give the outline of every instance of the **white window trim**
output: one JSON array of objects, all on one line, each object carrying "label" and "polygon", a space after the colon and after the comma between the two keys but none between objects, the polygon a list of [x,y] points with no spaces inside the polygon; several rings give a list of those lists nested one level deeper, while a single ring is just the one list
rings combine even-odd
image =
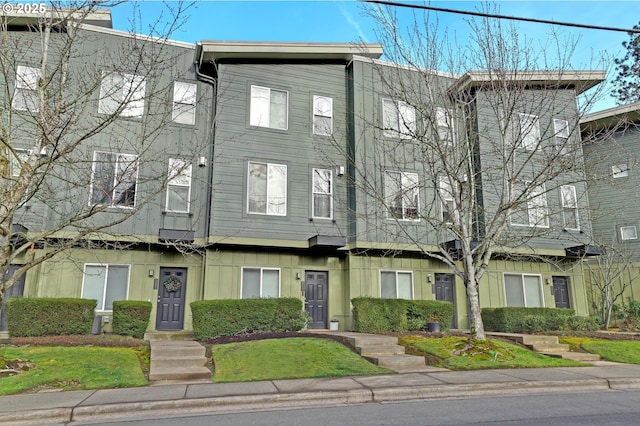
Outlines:
[{"label": "white window trim", "polygon": [[[420,190],[419,177],[418,173],[412,172],[402,172],[394,170],[385,170],[383,180],[384,198],[386,206],[387,220],[394,220],[410,222],[421,222],[420,213]],[[394,217],[391,211],[390,194],[386,194],[386,179],[389,174],[400,174],[400,189],[402,193],[406,192],[404,187],[402,184],[405,178],[409,176],[415,176],[416,185],[413,189],[414,193],[413,196],[416,197],[416,217],[413,218],[405,213],[406,209],[404,201],[406,200],[403,194],[402,197],[402,217]]]},{"label": "white window trim", "polygon": [[451,201],[454,207],[454,211],[449,213],[450,217],[451,217],[458,212],[455,209],[455,200],[452,191],[451,187],[446,176],[439,176],[438,181],[438,193],[440,197],[440,217],[442,221],[448,224],[452,224],[453,220],[445,221],[444,212],[450,210],[446,206],[446,201]]},{"label": "white window trim", "polygon": [[[383,135],[388,138],[403,139],[413,139],[412,133],[415,133],[417,128],[417,121],[415,108],[406,102],[402,101],[395,101],[389,98],[382,98],[382,113]],[[389,117],[388,120],[385,120],[385,105],[386,101],[393,104],[394,117]],[[410,117],[402,117],[410,111],[413,116],[413,121],[409,121]],[[389,129],[384,125],[385,121],[394,121]]]},{"label": "white window trim", "polygon": [[[333,219],[333,194],[334,187],[333,172],[331,169],[313,168],[312,171],[312,207],[312,219],[322,219],[329,220]],[[316,192],[314,183],[316,176],[316,170],[323,170],[329,172],[329,184],[330,190],[328,193],[322,192]],[[317,216],[315,210],[315,198],[316,194],[321,195],[329,195],[330,200],[329,209],[329,217]]]},{"label": "white window trim", "polygon": [[[136,207],[138,197],[139,181],[139,157],[134,154],[130,154],[95,150],[93,154],[91,177],[89,200],[89,206],[97,205],[101,205],[113,208],[132,209]],[[111,203],[107,204],[93,203],[93,191],[94,187],[96,156],[97,153],[109,154],[119,156],[129,156],[135,158],[135,171],[136,191],[134,195],[133,206],[128,206]],[[113,202],[113,192],[115,189],[115,185],[111,189],[112,193],[111,198]],[[117,176],[114,176],[114,184]],[[118,164],[116,161],[116,169]]]},{"label": "white window trim", "polygon": [[613,179],[628,177],[628,171],[629,173],[628,165],[625,163],[619,163],[621,164],[616,164],[611,166],[612,176]]},{"label": "white window trim", "polygon": [[[523,186],[528,187],[528,191],[535,191],[537,188],[541,188],[541,193],[538,195],[530,195],[530,192],[526,195],[526,200],[522,203],[526,205],[528,224],[518,223],[513,223],[513,212],[509,219],[511,227],[512,226],[542,228],[549,228],[549,219],[548,206],[546,192],[544,183],[542,184],[531,187],[529,182],[525,182]],[[538,224],[536,223],[532,224],[532,217],[531,210],[539,208],[534,202],[539,196],[542,201],[545,212],[545,219],[544,224]],[[521,204],[520,208],[522,208]]]},{"label": "white window trim", "polygon": [[[175,81],[174,84],[172,110],[172,121],[178,124],[191,125],[195,125],[196,115],[197,84],[179,81]],[[189,106],[192,113],[192,119],[188,122],[181,121],[181,118],[184,114],[175,106]],[[180,91],[179,88],[182,86],[185,90]]]},{"label": "white window trim", "polygon": [[508,272],[503,274],[503,278],[502,282],[503,284],[504,298],[504,306],[508,308],[506,281],[505,277],[509,275],[512,276],[517,276],[521,277],[521,282],[523,293],[524,303],[524,307],[531,307],[527,305],[526,295],[526,290],[524,286],[524,277],[527,276],[533,277],[537,277],[539,286],[538,287],[541,303],[541,307],[546,307],[546,302],[544,296],[543,282],[541,274],[519,273]]},{"label": "white window trim", "polygon": [[[621,241],[628,241],[637,240],[638,238],[637,231],[637,227],[634,225],[624,225],[626,226],[621,226],[619,227],[620,237]],[[635,237],[629,238],[624,238],[624,236],[623,229],[632,230],[633,230],[634,236]]]},{"label": "white window trim", "polygon": [[[520,139],[519,146],[526,151],[532,152],[535,151],[540,143],[541,138],[539,117],[537,115],[522,113],[518,113],[519,135]],[[533,132],[535,139],[533,147],[530,143],[526,143],[528,138]],[[523,129],[523,125],[525,118],[527,121],[531,120],[533,125],[526,127],[528,128]]]},{"label": "white window trim", "polygon": [[[321,136],[332,136],[333,132],[333,98],[328,96],[317,95],[313,95],[312,116],[312,131],[314,135]],[[329,127],[328,132],[316,132],[316,125],[315,125],[317,117],[328,118],[330,119],[330,123]],[[329,115],[322,114],[316,107],[316,102],[321,99],[325,99],[329,101],[330,107]]]},{"label": "white window trim", "polygon": [[10,153],[10,163],[9,161],[10,169],[10,175],[14,178],[19,177],[22,167],[23,163],[28,160],[33,151],[30,149],[14,148],[14,153]]},{"label": "white window trim", "polygon": [[[41,69],[22,65],[18,65],[16,69],[16,74],[14,95],[12,99],[12,108],[19,111],[39,112],[39,108],[37,96],[38,81],[41,77]],[[23,99],[34,97],[36,101],[35,105],[31,109],[28,104],[25,108],[21,108],[16,105],[16,101],[19,97],[18,93],[26,93],[30,94]]]},{"label": "white window trim", "polygon": [[413,271],[407,270],[380,269],[379,272],[379,285],[378,287],[380,298],[382,298],[382,273],[395,273],[395,290],[396,298],[398,298],[398,274],[409,274],[411,278],[411,299],[409,300],[414,300],[414,276]]},{"label": "white window trim", "polygon": [[80,298],[84,298],[85,289],[86,267],[89,266],[98,266],[106,268],[103,286],[103,296],[102,294],[103,307],[96,306],[95,312],[112,312],[112,310],[100,309],[104,307],[104,303],[106,300],[106,295],[107,287],[106,283],[108,279],[108,271],[109,267],[118,266],[127,267],[128,270],[126,288],[126,299],[124,300],[129,300],[130,285],[131,277],[131,264],[113,264],[91,263],[85,263],[83,269],[83,278],[82,283],[81,294]]},{"label": "white window trim", "polygon": [[[455,146],[456,136],[455,125],[453,111],[454,110],[442,107],[436,107],[436,124],[439,140],[440,142],[444,141],[446,146]],[[442,132],[446,132],[447,137],[445,138],[442,137]]]},{"label": "white window trim", "polygon": [[[249,160],[247,167],[247,201],[246,199],[247,214],[253,214],[267,216],[281,216],[283,217],[287,215],[288,201],[288,168],[286,164],[271,163],[258,161],[253,161]],[[267,185],[265,197],[266,197],[266,211],[263,213],[250,211],[250,168],[251,164],[264,164],[267,168]],[[269,180],[268,178],[270,166],[284,167],[286,172],[284,183],[284,211],[282,214],[278,213],[269,213]]]},{"label": "white window trim", "polygon": [[281,268],[267,267],[241,266],[241,271],[240,299],[243,299],[244,279],[244,270],[249,269],[260,270],[260,298],[264,298],[263,293],[263,271],[267,270],[272,271],[278,271],[278,293],[276,297],[280,297],[281,294],[282,276]]},{"label": "white window trim", "polygon": [[[122,117],[142,117],[144,114],[146,99],[146,81],[144,77],[137,75],[117,72],[103,71],[100,87],[100,91],[98,107],[98,113],[105,114],[115,114],[119,108],[121,109],[118,115]],[[122,79],[122,83],[121,87],[116,87],[122,92],[118,94],[116,89],[113,93],[105,93],[105,79],[114,77],[118,76]],[[116,104],[116,108],[112,110],[112,106],[102,101],[106,99],[112,99]],[[110,84],[115,87],[115,84]]]},{"label": "white window trim", "polygon": [[[560,188],[560,194],[561,202],[563,209],[563,224],[565,229],[574,230],[580,230],[580,222],[578,206],[577,194],[575,185],[562,185]],[[567,209],[573,209],[575,214],[576,226],[575,228],[570,228],[566,226],[567,222],[565,213]],[[563,192],[566,189],[571,191],[573,195],[573,205],[567,205]]]},{"label": "white window trim", "polygon": [[572,148],[570,138],[569,125],[568,120],[562,119],[553,119],[555,135],[554,139],[555,139],[556,148],[560,155],[567,155],[571,153]]},{"label": "white window trim", "polygon": [[[165,203],[165,209],[167,212],[184,213],[189,213],[191,204],[192,180],[193,165],[187,161],[181,159],[171,158],[169,159],[168,174],[167,187]],[[171,187],[188,188],[187,199],[187,205],[186,210],[171,210],[169,207],[169,196]],[[189,181],[188,185],[185,185],[172,182],[177,178],[183,175],[183,172],[188,172]],[[176,162],[180,162],[185,163],[181,166],[181,170],[172,177],[171,175],[172,171],[172,165]]]},{"label": "white window trim", "polygon": [[[288,126],[289,120],[288,121],[289,103],[289,92],[285,90],[256,85],[250,85],[249,102],[249,125],[252,127],[256,127],[273,129],[278,130],[288,130]],[[275,91],[284,93],[286,97],[285,108],[285,126],[281,128],[272,126],[270,122],[271,95],[271,91]],[[268,121],[266,124],[253,122],[254,103],[252,102],[253,98],[253,88],[265,90],[269,91],[269,102],[267,114],[265,114]]]}]

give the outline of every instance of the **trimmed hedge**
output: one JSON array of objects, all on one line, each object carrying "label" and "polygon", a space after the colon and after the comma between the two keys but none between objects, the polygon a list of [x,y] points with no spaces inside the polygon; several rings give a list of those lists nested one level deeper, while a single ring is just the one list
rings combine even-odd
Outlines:
[{"label": "trimmed hedge", "polygon": [[424,330],[429,319],[437,319],[440,323],[441,329],[447,329],[453,316],[453,306],[450,302],[427,300],[385,299],[379,298],[361,297],[352,299],[354,326],[354,331],[372,333],[417,330]]},{"label": "trimmed hedge", "polygon": [[130,300],[113,301],[113,318],[112,329],[115,334],[130,336],[136,338],[143,338],[149,323],[152,306],[151,302]]},{"label": "trimmed hedge", "polygon": [[595,318],[587,317],[582,317],[576,316],[573,309],[545,308],[503,307],[501,308],[483,308],[481,312],[483,322],[486,331],[506,332],[510,333],[519,332],[525,332],[529,333],[540,332],[565,330],[580,331],[594,331],[600,328]]},{"label": "trimmed hedge", "polygon": [[194,339],[201,340],[221,336],[257,332],[268,332],[297,331],[303,329],[307,323],[307,317],[303,309],[302,300],[295,298],[267,298],[269,299],[212,300],[196,301],[191,303],[193,321]]},{"label": "trimmed hedge", "polygon": [[7,300],[6,305],[8,331],[11,337],[27,337],[53,335],[66,335],[89,334],[92,328],[97,301],[90,299],[66,298],[30,298],[20,297]]}]

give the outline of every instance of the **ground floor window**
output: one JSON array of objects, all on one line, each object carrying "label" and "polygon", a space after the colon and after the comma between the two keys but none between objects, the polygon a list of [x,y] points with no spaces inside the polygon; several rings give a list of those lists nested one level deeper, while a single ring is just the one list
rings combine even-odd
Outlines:
[{"label": "ground floor window", "polygon": [[515,274],[505,274],[504,279],[506,299],[507,306],[512,307],[544,307],[541,278],[539,275]]},{"label": "ground floor window", "polygon": [[380,280],[380,292],[381,298],[413,299],[413,273],[409,271],[381,271]]},{"label": "ground floor window", "polygon": [[241,298],[276,298],[280,296],[280,270],[275,268],[258,268],[244,267],[242,269]]},{"label": "ground floor window", "polygon": [[129,265],[99,265],[85,264],[82,292],[82,299],[97,299],[96,311],[107,311],[112,310],[113,301],[118,300],[126,300],[128,295],[129,275]]}]

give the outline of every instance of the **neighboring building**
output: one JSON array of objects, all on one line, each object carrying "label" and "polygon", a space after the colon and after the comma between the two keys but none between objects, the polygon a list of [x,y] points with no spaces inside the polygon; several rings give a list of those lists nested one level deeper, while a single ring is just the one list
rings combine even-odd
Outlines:
[{"label": "neighboring building", "polygon": [[[424,174],[425,164],[413,156],[408,161],[397,151],[378,151],[377,141],[402,141],[402,151],[413,143],[402,136],[403,130],[421,125],[420,114],[380,83],[379,69],[395,72],[399,67],[378,60],[383,52],[378,43],[356,48],[353,44],[201,42],[196,45],[168,42],[175,66],[158,74],[154,83],[166,86],[164,97],[140,101],[124,112],[127,117],[149,114],[149,107],[170,109],[171,122],[158,133],[152,158],[168,170],[167,188],[132,218],[111,228],[109,237],[98,244],[77,247],[29,271],[24,282],[24,296],[97,298],[99,314],[110,315],[112,301],[122,298],[153,301],[151,330],[192,329],[189,303],[195,300],[286,296],[304,299],[312,328],[327,328],[330,319],[340,319],[340,329],[351,328],[351,298],[363,296],[450,300],[456,307],[454,327],[468,327],[465,287],[444,263],[427,256],[397,227],[399,222],[431,252],[443,244],[457,244],[446,232],[437,232],[419,218],[427,206],[436,206],[430,213],[444,221],[455,212],[447,199],[431,203],[446,185]],[[506,247],[497,253],[480,287],[481,307],[516,306],[572,307],[581,315],[589,312],[582,269],[576,266],[592,232],[584,184],[582,161],[580,151],[571,163],[579,166],[553,182],[558,189],[545,194],[545,203],[529,207],[515,226],[545,230],[521,246]],[[106,214],[113,215],[122,207],[135,207],[136,198],[144,196],[145,155],[132,152],[112,152],[108,147],[114,132],[97,134],[93,147],[85,153],[87,161],[100,164],[112,158],[116,165],[108,170],[94,168],[90,187],[82,190],[93,203],[112,203]],[[522,110],[520,116],[548,139],[565,138],[579,146],[579,135],[563,133],[569,122],[577,122],[576,95],[603,80],[603,74],[584,72],[558,82],[540,74],[530,75],[529,97],[553,90],[557,97],[545,110]],[[487,107],[489,74],[472,71],[464,76],[436,75],[443,92],[472,89],[477,94],[470,107],[476,128],[496,128]],[[103,28],[86,25],[86,51],[98,70],[110,68],[104,50],[115,53],[131,36],[109,29],[110,22]],[[32,233],[47,225],[47,208],[29,203],[15,223]],[[106,182],[121,164],[135,165],[135,181],[118,193]],[[104,78],[91,114],[110,110],[108,93],[123,82],[108,74]],[[477,166],[495,163],[488,150],[492,136],[481,132],[475,141]],[[432,105],[444,133],[453,123],[452,105]],[[478,171],[484,181],[483,209],[491,209],[490,167]],[[119,131],[134,132],[141,122],[123,117]],[[168,292],[163,284],[179,280],[180,290]],[[529,254],[528,260],[513,260],[512,253]],[[135,83],[133,70],[125,76]],[[7,82],[17,92],[24,88]]]}]

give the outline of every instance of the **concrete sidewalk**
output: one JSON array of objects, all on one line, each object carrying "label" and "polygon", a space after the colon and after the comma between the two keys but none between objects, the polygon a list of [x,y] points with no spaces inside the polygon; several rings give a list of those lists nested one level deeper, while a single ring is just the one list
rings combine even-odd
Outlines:
[{"label": "concrete sidewalk", "polygon": [[640,389],[640,365],[599,362],[595,366],[534,369],[510,369],[467,371],[445,371],[374,376],[268,381],[247,383],[170,385],[135,388],[45,393],[0,397],[0,425],[32,425],[79,422],[162,418],[179,415],[280,408],[300,407],[456,397],[552,392],[572,392],[602,390]]}]

